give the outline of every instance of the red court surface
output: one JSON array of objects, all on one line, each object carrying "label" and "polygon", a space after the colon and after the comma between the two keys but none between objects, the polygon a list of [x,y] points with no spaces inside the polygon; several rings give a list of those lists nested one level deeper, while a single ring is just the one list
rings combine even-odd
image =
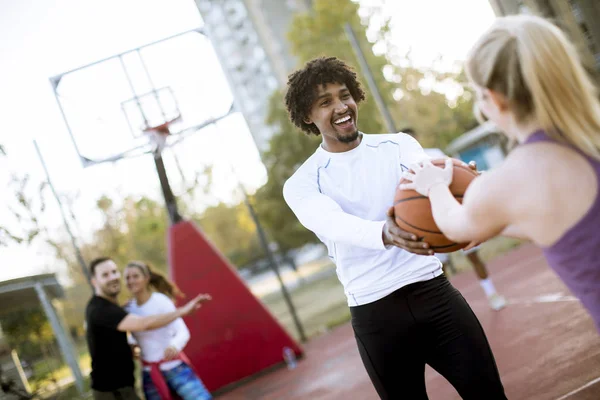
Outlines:
[{"label": "red court surface", "polygon": [[[486,300],[474,274],[467,271],[451,279],[452,283],[462,292],[479,318],[489,338],[509,400],[600,400],[600,338],[589,316],[547,266],[539,250],[532,246],[526,245],[491,262],[489,268],[498,291],[507,297],[509,305],[497,313],[489,309]],[[304,346],[306,355],[295,370],[279,369],[252,381],[218,397],[219,400],[263,399],[267,400],[300,399],[323,400],[357,400],[378,398],[360,361],[350,324],[345,324],[322,336],[312,340]],[[431,400],[461,399],[444,378],[428,367],[426,372],[427,390]]]}]

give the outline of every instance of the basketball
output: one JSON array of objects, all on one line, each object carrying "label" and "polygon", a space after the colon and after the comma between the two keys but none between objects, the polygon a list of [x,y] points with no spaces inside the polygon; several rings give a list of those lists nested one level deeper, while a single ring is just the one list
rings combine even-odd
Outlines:
[{"label": "basketball", "polygon": [[[469,243],[457,243],[452,241],[445,237],[439,229],[434,220],[429,199],[413,190],[403,190],[397,189],[394,200],[395,223],[402,229],[414,234],[421,240],[429,244],[434,252],[439,253],[450,253],[466,247]],[[452,159],[454,164],[452,182],[449,188],[451,192],[458,201],[462,202],[463,195],[471,182],[478,174],[474,171],[465,163],[456,159]],[[445,163],[445,159],[432,160],[433,165],[444,168]],[[401,179],[400,183],[409,183],[405,179]]]}]

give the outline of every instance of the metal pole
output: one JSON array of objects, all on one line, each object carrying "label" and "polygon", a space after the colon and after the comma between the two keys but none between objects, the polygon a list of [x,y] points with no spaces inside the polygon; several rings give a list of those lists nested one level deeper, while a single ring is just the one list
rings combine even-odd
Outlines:
[{"label": "metal pole", "polygon": [[[259,219],[250,201],[246,191],[241,181],[237,177],[233,164],[229,164],[232,174],[236,177],[238,186],[244,197],[244,201],[249,211],[251,217],[255,226],[264,252],[268,259],[269,265],[275,274],[279,282],[284,299],[289,310],[301,341],[305,343],[307,339],[303,328],[290,295],[280,274],[279,269],[268,243],[266,236]],[[221,131],[217,120],[213,123],[216,130]]]},{"label": "metal pole", "polygon": [[59,95],[57,91],[62,75],[50,79],[52,85],[53,93],[68,133],[72,143],[77,153],[80,158],[80,161],[84,167],[88,166],[88,160],[81,155],[79,148],[72,129],[70,125],[68,120]]},{"label": "metal pole", "polygon": [[503,16],[507,14],[506,13],[502,4],[501,0],[489,0],[489,2],[495,14],[499,16]]},{"label": "metal pole", "polygon": [[380,93],[370,68],[353,30],[350,24],[346,23],[344,26],[345,31],[365,77],[368,85],[386,125],[388,132],[393,133],[397,132],[393,119]]},{"label": "metal pole", "polygon": [[61,352],[67,363],[72,371],[76,386],[80,394],[83,395],[84,391],[83,377],[73,349],[73,346],[67,335],[67,333],[46,293],[44,288],[40,282],[36,282],[35,287],[36,292],[46,315],[56,335]]},{"label": "metal pole", "polygon": [[256,227],[260,242],[264,252],[268,259],[269,264],[278,279],[284,299],[288,307],[301,341],[306,342],[306,337],[303,326],[300,321],[290,295],[280,274],[278,266],[273,255],[273,253],[269,247],[266,235],[259,220],[257,215],[241,182],[238,179],[238,185],[243,194],[245,203],[248,209],[252,219]]},{"label": "metal pole", "polygon": [[64,211],[62,202],[56,191],[51,179],[48,169],[37,142],[34,140],[33,142],[39,159],[45,173],[47,182],[58,204],[63,222],[75,251],[77,260],[79,263],[83,273],[87,280],[93,293],[94,289],[91,283],[91,277],[85,261],[78,246],[74,235],[72,232]]},{"label": "metal pole", "polygon": [[22,384],[24,388],[27,393],[32,393],[31,388],[29,384],[29,382],[25,374],[19,357],[17,352],[14,348],[11,352],[11,357],[16,368],[20,379]]},{"label": "metal pole", "polygon": [[161,186],[170,220],[173,225],[183,220],[182,216],[180,215],[178,211],[176,199],[171,189],[166,172],[162,155],[159,154],[154,156],[155,163]]}]

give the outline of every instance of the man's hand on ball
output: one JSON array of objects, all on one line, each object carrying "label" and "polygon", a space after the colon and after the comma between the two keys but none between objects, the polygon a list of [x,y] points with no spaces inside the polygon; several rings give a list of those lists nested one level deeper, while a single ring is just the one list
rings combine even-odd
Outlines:
[{"label": "man's hand on ball", "polygon": [[402,177],[412,183],[400,184],[400,190],[414,190],[424,196],[428,196],[432,187],[442,184],[448,186],[451,184],[453,175],[453,160],[447,157],[444,168],[439,168],[432,164],[430,160],[427,160],[417,164],[412,165],[411,168],[414,173],[409,172],[405,172]]},{"label": "man's hand on ball", "polygon": [[477,173],[477,175],[481,175],[482,173],[482,171],[478,171],[477,169],[477,165],[476,161],[473,160],[468,163],[468,166],[472,171]]},{"label": "man's hand on ball", "polygon": [[401,248],[409,252],[420,255],[433,255],[433,251],[429,248],[429,244],[418,240],[418,238],[412,233],[404,231],[395,223],[394,208],[391,206],[387,213],[386,223],[384,224],[382,234],[383,242],[385,246],[392,245]]}]

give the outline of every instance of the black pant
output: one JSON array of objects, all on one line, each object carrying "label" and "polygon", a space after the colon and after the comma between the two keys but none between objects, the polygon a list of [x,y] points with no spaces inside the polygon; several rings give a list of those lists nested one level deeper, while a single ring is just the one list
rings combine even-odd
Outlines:
[{"label": "black pant", "polygon": [[375,302],[351,308],[352,323],[360,354],[371,380],[382,400],[421,400],[428,399],[425,386],[425,365],[428,364],[448,380],[465,400],[487,400],[506,399],[495,361],[485,334],[477,318],[459,291],[455,289],[445,277],[442,275],[428,281],[410,284]]},{"label": "black pant", "polygon": [[108,392],[104,392],[93,390],[93,399],[96,400],[140,400],[140,398],[133,387],[125,387],[112,391]]}]

